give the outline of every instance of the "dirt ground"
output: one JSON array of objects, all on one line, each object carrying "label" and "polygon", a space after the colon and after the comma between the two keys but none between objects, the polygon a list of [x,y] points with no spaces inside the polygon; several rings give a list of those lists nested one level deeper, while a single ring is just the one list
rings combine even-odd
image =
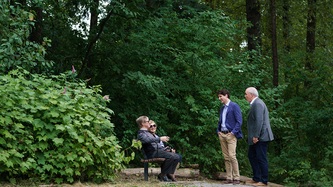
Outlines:
[{"label": "dirt ground", "polygon": [[[17,184],[13,185],[9,184],[0,183],[0,187],[226,187],[230,185],[224,185],[222,180],[225,180],[225,173],[221,172],[217,177],[217,180],[206,179],[201,176],[198,169],[188,168],[182,168],[178,169],[176,174],[177,182],[160,182],[157,178],[157,176],[160,172],[160,168],[149,168],[149,176],[148,181],[144,181],[143,168],[130,168],[124,170],[118,174],[118,178],[114,182],[110,182],[101,184],[88,183],[84,182],[77,182],[73,184],[63,184],[59,185],[55,184],[43,184],[29,183],[31,182]],[[251,186],[244,183],[251,178],[241,176],[241,185],[232,185],[230,186],[237,187],[249,187]],[[268,187],[284,187],[281,185],[276,184],[272,183],[269,183]]]},{"label": "dirt ground", "polygon": [[[219,173],[216,180],[212,180],[201,177],[198,169],[188,168],[182,168],[178,169],[176,174],[177,182],[172,182],[168,184],[161,182],[157,180],[157,176],[160,172],[160,168],[149,168],[149,176],[148,181],[144,181],[143,168],[130,168],[123,171],[121,175],[122,179],[121,181],[125,182],[123,185],[128,181],[134,180],[144,182],[142,183],[146,182],[146,186],[150,187],[161,186],[175,186],[206,187],[216,187],[231,186],[229,185],[223,185],[222,183],[226,178],[226,174],[223,172]],[[241,185],[232,185],[235,187],[248,187],[251,185],[246,185],[244,182],[251,179],[249,177],[241,176]],[[281,185],[273,183],[269,183],[268,186],[271,187],[284,187]]]}]

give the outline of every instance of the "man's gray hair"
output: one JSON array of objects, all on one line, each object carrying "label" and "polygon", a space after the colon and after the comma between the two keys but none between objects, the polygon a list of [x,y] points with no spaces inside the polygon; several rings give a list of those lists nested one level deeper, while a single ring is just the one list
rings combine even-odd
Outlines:
[{"label": "man's gray hair", "polygon": [[149,118],[147,117],[149,116],[141,116],[137,118],[136,121],[137,124],[140,129],[142,127],[142,123]]},{"label": "man's gray hair", "polygon": [[257,97],[259,97],[259,94],[256,88],[254,87],[251,87],[247,88],[247,91],[252,94],[256,96]]}]

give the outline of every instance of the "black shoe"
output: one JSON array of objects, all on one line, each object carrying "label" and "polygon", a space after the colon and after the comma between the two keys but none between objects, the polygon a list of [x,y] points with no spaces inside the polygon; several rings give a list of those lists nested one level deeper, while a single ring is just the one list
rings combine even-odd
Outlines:
[{"label": "black shoe", "polygon": [[172,181],[177,182],[176,177],[175,179],[174,174],[167,174],[168,179],[170,179]]},{"label": "black shoe", "polygon": [[167,178],[169,177],[165,176],[167,175],[159,174],[158,177],[159,180],[165,182],[171,182],[171,180]]}]

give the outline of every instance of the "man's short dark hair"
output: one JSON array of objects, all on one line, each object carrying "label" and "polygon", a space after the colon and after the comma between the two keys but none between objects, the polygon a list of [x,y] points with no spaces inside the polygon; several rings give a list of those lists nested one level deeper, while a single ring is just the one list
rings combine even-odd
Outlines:
[{"label": "man's short dark hair", "polygon": [[220,90],[216,93],[219,95],[220,94],[225,96],[228,95],[229,100],[230,98],[230,93],[227,89],[223,89],[221,90]]}]

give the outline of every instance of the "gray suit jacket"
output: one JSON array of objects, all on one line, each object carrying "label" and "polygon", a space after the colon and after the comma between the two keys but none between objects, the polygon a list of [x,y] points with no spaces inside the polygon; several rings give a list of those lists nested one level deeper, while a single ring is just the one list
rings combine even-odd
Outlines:
[{"label": "gray suit jacket", "polygon": [[248,143],[249,145],[253,145],[253,143],[252,138],[255,137],[259,138],[259,141],[265,142],[274,140],[274,137],[271,129],[269,117],[269,112],[267,108],[265,103],[259,98],[258,98],[254,100],[254,101],[251,105],[247,120],[248,138]]},{"label": "gray suit jacket", "polygon": [[160,141],[161,141],[159,136],[156,137],[147,130],[141,130],[141,128],[138,132],[137,136],[138,140],[140,140],[142,144],[142,147],[145,153],[148,158],[154,158],[158,152],[159,151],[164,151],[164,147],[161,146]]}]

